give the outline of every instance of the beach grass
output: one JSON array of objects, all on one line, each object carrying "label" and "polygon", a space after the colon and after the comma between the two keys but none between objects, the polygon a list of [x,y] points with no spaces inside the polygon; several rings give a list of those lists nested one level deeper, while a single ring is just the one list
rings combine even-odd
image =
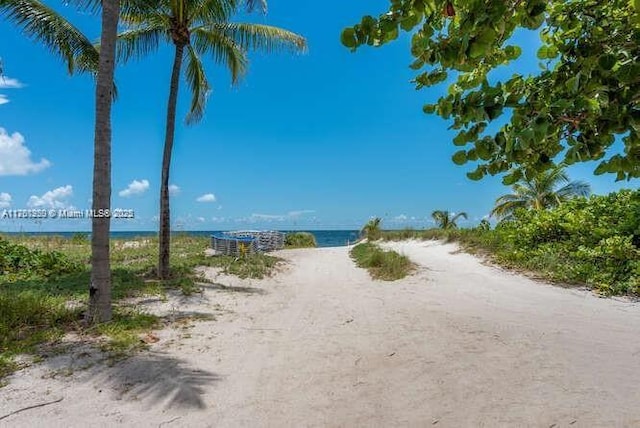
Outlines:
[{"label": "beach grass", "polygon": [[393,281],[401,279],[410,274],[414,268],[414,264],[405,256],[390,250],[384,250],[372,243],[362,243],[353,247],[350,254],[358,266],[368,270],[372,278],[387,281]]},{"label": "beach grass", "polygon": [[317,243],[315,237],[312,233],[308,232],[292,232],[286,234],[285,241],[285,248],[291,249],[300,248],[312,248],[317,247]]},{"label": "beach grass", "polygon": [[81,321],[87,301],[90,278],[90,241],[84,236],[78,235],[68,239],[57,236],[0,236],[0,379],[20,367],[13,358],[20,354],[37,354],[39,345],[46,343],[54,344],[69,332],[88,334],[100,343],[100,349],[113,355],[122,356],[146,347],[140,337],[160,325],[158,318],[130,306],[127,299],[145,296],[166,297],[167,290],[178,290],[187,296],[200,291],[203,280],[195,271],[196,266],[218,266],[225,273],[243,278],[261,278],[271,275],[281,259],[260,253],[240,258],[222,256],[206,256],[205,251],[209,245],[209,238],[178,235],[172,236],[171,277],[168,281],[157,281],[154,271],[158,256],[157,238],[114,239],[111,243],[112,277],[112,294],[114,305],[113,321],[86,329]]}]

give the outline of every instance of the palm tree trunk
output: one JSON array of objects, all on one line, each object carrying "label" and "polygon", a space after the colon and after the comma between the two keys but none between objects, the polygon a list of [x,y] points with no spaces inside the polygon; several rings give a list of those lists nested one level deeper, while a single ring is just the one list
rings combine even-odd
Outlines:
[{"label": "palm tree trunk", "polygon": [[[115,49],[119,16],[119,0],[102,0],[102,24],[101,45],[96,90],[94,149],[93,196],[92,206],[94,214],[98,213],[102,210],[110,209],[111,187],[111,114],[113,82],[115,63]],[[91,281],[89,289],[89,307],[84,319],[89,324],[109,321],[112,317],[111,296],[110,245],[110,220],[109,216],[101,217],[94,215],[92,221],[92,258]]]},{"label": "palm tree trunk", "polygon": [[179,80],[184,50],[184,45],[176,44],[175,54],[171,78],[170,88],[167,111],[167,118],[165,140],[162,167],[160,198],[159,252],[159,257],[158,274],[161,280],[168,279],[170,275],[170,211],[169,188],[169,179],[172,151],[174,141],[177,99],[179,90]]}]

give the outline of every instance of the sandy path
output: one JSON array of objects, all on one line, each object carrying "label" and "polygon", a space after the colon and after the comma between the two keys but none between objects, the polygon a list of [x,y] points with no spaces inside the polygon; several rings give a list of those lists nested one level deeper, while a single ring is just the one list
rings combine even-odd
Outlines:
[{"label": "sandy path", "polygon": [[65,368],[86,365],[89,359],[78,350],[17,373],[0,393],[0,416],[21,407],[63,397],[63,402],[15,415],[0,422],[12,426],[112,426],[117,423],[133,426],[296,426],[447,426],[498,426],[583,427],[640,426],[640,304],[599,298],[585,292],[548,286],[483,265],[467,254],[449,254],[456,249],[449,245],[410,242],[391,245],[422,266],[414,276],[394,283],[372,282],[365,271],[354,267],[345,248],[288,251],[281,254],[291,261],[288,268],[271,280],[243,281],[206,272],[209,277],[231,288],[210,287],[198,298],[148,303],[157,313],[216,313],[218,319],[158,332],[161,339],[152,350],[109,368],[102,364],[69,373]]}]

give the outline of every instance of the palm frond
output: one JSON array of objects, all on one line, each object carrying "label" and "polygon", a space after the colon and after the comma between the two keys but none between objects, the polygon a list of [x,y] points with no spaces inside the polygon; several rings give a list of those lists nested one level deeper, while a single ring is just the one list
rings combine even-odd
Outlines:
[{"label": "palm frond", "polygon": [[166,35],[162,27],[152,27],[144,26],[133,29],[124,31],[118,34],[117,45],[117,60],[125,62],[134,57],[139,58],[145,56],[158,49],[161,38]]},{"label": "palm frond", "polygon": [[528,208],[528,201],[519,197],[516,195],[504,195],[497,199],[495,205],[490,214],[490,215],[500,219],[503,219],[511,217],[517,209],[524,208]]},{"label": "palm frond", "polygon": [[232,39],[245,50],[258,50],[268,53],[285,51],[302,53],[306,51],[307,47],[305,38],[295,33],[276,27],[266,25],[247,23],[237,23],[219,22],[207,26],[207,29],[212,32],[217,32],[224,36]]},{"label": "palm frond", "polygon": [[468,218],[468,216],[466,212],[461,212],[452,217],[450,222],[454,224],[455,225],[456,223],[454,222],[460,218],[464,218],[466,221]]},{"label": "palm frond", "polygon": [[61,15],[38,0],[0,0],[0,15],[5,17],[22,29],[25,34],[41,43],[47,48],[62,59],[67,65],[69,73],[72,74],[76,68],[76,59],[81,58],[80,64],[77,68],[81,71],[97,71],[99,53],[90,41],[85,37],[83,33],[65,19]]},{"label": "palm frond", "polygon": [[187,21],[193,26],[198,26],[205,23],[220,22],[225,22],[229,20],[238,9],[241,2],[237,0],[185,0],[187,4]]},{"label": "palm frond", "polygon": [[185,77],[191,90],[192,96],[191,106],[186,119],[187,124],[191,124],[197,122],[202,119],[204,112],[206,101],[211,89],[207,80],[202,62],[196,51],[192,46],[188,46],[187,49]]},{"label": "palm frond", "polygon": [[171,22],[172,18],[170,9],[162,5],[156,9],[151,11],[141,10],[132,10],[121,13],[120,21],[133,29],[137,28],[141,26],[152,28],[163,28],[166,32],[172,26]]},{"label": "palm frond", "polygon": [[255,11],[253,10],[259,9],[262,13],[266,14],[268,10],[267,0],[246,0],[245,2],[247,11],[250,12]]},{"label": "palm frond", "polygon": [[556,191],[559,198],[563,201],[570,198],[575,197],[584,197],[588,196],[591,192],[591,187],[588,183],[581,181],[572,181],[566,185]]},{"label": "palm frond", "polygon": [[246,56],[246,52],[232,39],[218,32],[211,31],[203,27],[199,27],[191,31],[192,41],[192,45],[200,55],[208,54],[212,55],[215,61],[219,63],[224,63],[231,72],[232,83],[235,83],[245,74],[248,61]]}]

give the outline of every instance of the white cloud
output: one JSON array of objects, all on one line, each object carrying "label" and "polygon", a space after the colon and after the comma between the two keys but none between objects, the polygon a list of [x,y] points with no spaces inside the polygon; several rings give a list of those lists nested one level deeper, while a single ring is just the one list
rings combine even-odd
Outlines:
[{"label": "white cloud", "polygon": [[203,217],[197,217],[198,222],[203,223],[207,220]]},{"label": "white cloud", "polygon": [[9,103],[9,99],[4,94],[0,94],[0,105]]},{"label": "white cloud", "polygon": [[197,202],[207,203],[211,203],[216,201],[216,198],[214,194],[210,193],[209,194],[205,194],[201,196],[196,199]]},{"label": "white cloud", "polygon": [[73,207],[65,200],[73,195],[73,189],[71,185],[66,186],[57,188],[47,192],[40,197],[32,195],[27,202],[27,206],[31,208],[55,208],[60,209]]},{"label": "white cloud", "polygon": [[217,217],[215,216],[211,218],[211,221],[215,223],[220,223],[225,222],[225,218],[223,217]]},{"label": "white cloud", "polygon": [[36,173],[50,166],[50,162],[44,158],[36,163],[31,160],[31,152],[24,144],[24,137],[18,132],[9,135],[4,128],[0,128],[0,176],[17,175],[26,175],[30,173]]},{"label": "white cloud", "polygon": [[21,88],[24,86],[21,82],[14,78],[10,78],[6,76],[0,76],[0,89],[14,89]]},{"label": "white cloud", "polygon": [[290,211],[287,215],[287,217],[292,218],[297,218],[305,214],[310,214],[315,213],[315,210],[299,210],[295,211]]},{"label": "white cloud", "polygon": [[405,214],[401,214],[393,218],[393,221],[398,222],[403,222],[408,220],[408,218]]},{"label": "white cloud", "polygon": [[122,190],[117,194],[122,197],[129,197],[142,194],[149,189],[149,181],[145,179],[138,181],[139,180],[134,180],[130,183],[126,189]]},{"label": "white cloud", "polygon": [[277,221],[284,221],[286,217],[285,215],[279,215],[261,214],[253,213],[250,218],[254,220]]},{"label": "white cloud", "polygon": [[172,185],[169,185],[169,194],[173,196],[174,196],[178,195],[181,191],[180,187],[174,184],[170,184]]},{"label": "white cloud", "polygon": [[12,196],[8,193],[0,193],[0,208],[8,208],[11,204],[12,200]]},{"label": "white cloud", "polygon": [[289,220],[297,220],[302,216],[306,214],[315,213],[315,210],[299,210],[295,211],[291,211],[286,214],[265,214],[255,213],[250,216],[248,220],[249,222],[264,221],[271,222],[276,221],[283,222]]}]

